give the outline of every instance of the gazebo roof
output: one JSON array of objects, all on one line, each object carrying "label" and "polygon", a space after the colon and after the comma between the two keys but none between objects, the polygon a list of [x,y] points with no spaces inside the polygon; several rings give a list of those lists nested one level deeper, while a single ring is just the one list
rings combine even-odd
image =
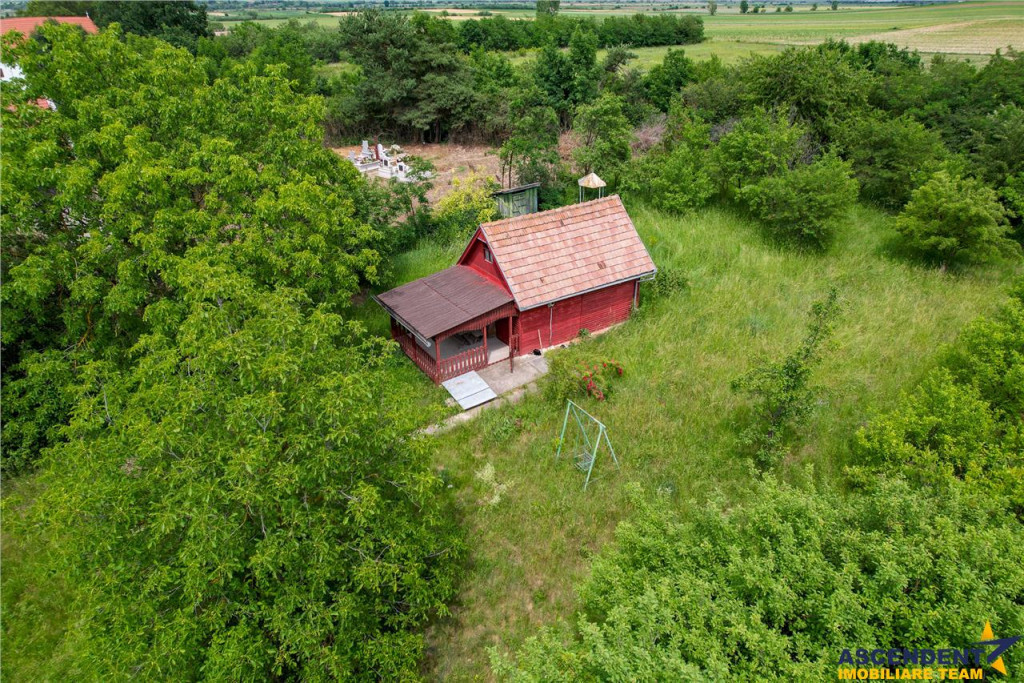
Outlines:
[{"label": "gazebo roof", "polygon": [[591,173],[583,177],[578,180],[578,185],[585,188],[592,189],[597,189],[606,187],[606,183],[598,176],[592,172]]}]

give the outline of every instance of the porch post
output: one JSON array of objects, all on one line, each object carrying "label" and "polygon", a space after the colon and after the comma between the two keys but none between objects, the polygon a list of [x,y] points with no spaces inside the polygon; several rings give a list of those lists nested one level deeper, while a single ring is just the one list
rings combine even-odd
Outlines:
[{"label": "porch post", "polygon": [[510,373],[514,372],[514,357],[515,353],[514,340],[513,319],[511,311],[508,317],[508,343],[509,351]]},{"label": "porch post", "polygon": [[485,362],[489,362],[489,359],[487,347],[487,325],[485,324],[482,329],[483,335],[483,348],[484,352]]},{"label": "porch post", "polygon": [[434,337],[433,339],[435,347],[435,373],[436,381],[440,381],[441,373],[441,368],[440,364],[441,356],[440,341],[438,337]]}]

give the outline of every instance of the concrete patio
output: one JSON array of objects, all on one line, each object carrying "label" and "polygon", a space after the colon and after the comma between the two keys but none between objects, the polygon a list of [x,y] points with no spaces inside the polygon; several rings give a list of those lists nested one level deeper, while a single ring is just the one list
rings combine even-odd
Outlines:
[{"label": "concrete patio", "polygon": [[[548,372],[548,362],[544,356],[528,355],[515,358],[515,370],[510,373],[507,360],[488,366],[475,372],[493,392],[496,398],[470,408],[451,417],[440,423],[425,428],[423,432],[429,434],[444,431],[474,418],[485,409],[517,401],[528,392],[536,389],[536,381]],[[457,401],[453,398],[449,400],[453,406]]]}]

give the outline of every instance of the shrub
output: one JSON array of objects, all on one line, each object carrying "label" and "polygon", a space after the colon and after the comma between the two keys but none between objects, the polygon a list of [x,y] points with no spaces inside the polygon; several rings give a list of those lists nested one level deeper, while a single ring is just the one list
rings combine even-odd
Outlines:
[{"label": "shrub", "polygon": [[715,192],[715,185],[709,170],[709,125],[696,122],[681,114],[674,108],[667,124],[666,151],[652,152],[632,163],[630,172],[623,174],[621,185],[623,191],[639,195],[659,209],[671,213],[682,213],[705,205]]},{"label": "shrub", "polygon": [[644,288],[651,298],[656,299],[670,296],[686,289],[689,285],[688,279],[681,271],[671,267],[666,268],[660,268],[655,278],[648,283],[645,284]]},{"label": "shrub", "polygon": [[1007,237],[1009,230],[1005,218],[1005,212],[994,191],[971,178],[965,178],[940,170],[925,184],[913,192],[912,197],[896,221],[896,227],[908,249],[926,259],[936,261],[944,265],[968,262],[986,262],[1001,256],[1019,256],[1020,246]]},{"label": "shrub", "polygon": [[833,331],[834,322],[840,311],[840,303],[837,290],[832,288],[825,299],[812,304],[808,331],[800,347],[781,361],[765,362],[734,381],[732,389],[749,397],[753,404],[753,419],[740,435],[740,442],[752,450],[755,463],[762,470],[771,468],[779,462],[786,452],[786,446],[794,430],[811,409],[811,393],[808,384],[812,369],[820,357],[821,347]]},{"label": "shrub", "polygon": [[933,486],[956,487],[960,482],[985,495],[1004,496],[1009,506],[1019,515],[1024,514],[1024,285],[995,316],[980,318],[967,327],[943,359],[943,365],[928,375],[918,387],[903,396],[893,410],[877,416],[857,434],[857,454],[867,468],[897,469],[910,478]]},{"label": "shrub", "polygon": [[800,141],[805,131],[801,126],[789,124],[786,120],[769,115],[764,109],[757,109],[737,123],[729,132],[722,136],[714,149],[713,160],[716,175],[723,190],[728,192],[757,181],[762,178],[783,172],[795,164],[801,153]]},{"label": "shrub", "polygon": [[991,404],[1006,420],[1020,422],[1024,417],[1024,281],[1021,281],[1011,299],[993,316],[978,319],[965,328],[945,359],[945,363],[957,381],[975,386],[983,399]]},{"label": "shrub", "polygon": [[925,182],[939,167],[947,153],[940,136],[909,117],[890,119],[878,117],[865,117],[854,119],[841,129],[840,136],[844,154],[849,161],[860,184],[861,196],[886,208],[899,209],[909,200],[913,190]]},{"label": "shrub", "polygon": [[849,164],[829,154],[815,162],[775,176],[765,178],[754,184],[743,187],[737,196],[756,217],[770,229],[773,235],[817,248],[823,248],[833,239],[836,220],[847,214],[856,199],[858,183],[851,175]]},{"label": "shrub", "polygon": [[982,400],[976,387],[956,383],[948,370],[940,368],[933,372],[913,391],[903,396],[895,410],[877,417],[869,425],[858,432],[857,440],[859,456],[869,465],[888,465],[892,469],[904,468],[929,481],[939,481],[951,475],[961,479],[988,475],[995,462],[1002,461],[1002,452],[997,443],[995,418],[989,405]]},{"label": "shrub", "polygon": [[1024,613],[1019,608],[1020,585],[1024,585],[1024,568],[1015,549],[1024,541],[1024,527],[980,501],[959,496],[932,497],[900,480],[879,477],[868,492],[843,495],[834,489],[804,490],[770,481],[755,484],[748,503],[723,510],[712,501],[680,513],[665,496],[647,497],[636,487],[629,492],[634,513],[616,529],[615,542],[596,558],[587,581],[581,586],[577,636],[568,642],[549,629],[527,641],[513,661],[490,653],[496,676],[502,680],[678,680],[773,680],[818,681],[835,677],[838,654],[852,647],[936,647],[936,643],[974,643],[990,614],[997,633],[1024,631]]},{"label": "shrub", "polygon": [[568,399],[576,399],[591,397],[601,401],[606,400],[612,392],[614,381],[624,374],[623,366],[617,360],[575,353],[574,348],[552,356],[547,384],[545,386],[545,396],[554,402],[563,403]]},{"label": "shrub", "polygon": [[464,242],[480,224],[492,220],[496,217],[496,208],[492,193],[498,188],[496,183],[491,179],[478,176],[472,176],[466,179],[453,181],[455,189],[438,201],[433,213],[436,232],[443,241]]}]

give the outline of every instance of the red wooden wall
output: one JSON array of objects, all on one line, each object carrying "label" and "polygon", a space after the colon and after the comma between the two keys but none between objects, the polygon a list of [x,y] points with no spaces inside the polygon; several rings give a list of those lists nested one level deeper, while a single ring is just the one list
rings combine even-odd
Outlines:
[{"label": "red wooden wall", "polygon": [[482,239],[474,238],[459,263],[471,267],[485,277],[495,282],[505,289],[510,291],[508,286],[496,262],[488,263],[484,258],[484,248],[486,244]]},{"label": "red wooden wall", "polygon": [[632,309],[635,283],[630,281],[577,296],[555,303],[553,309],[543,306],[520,313],[520,354],[530,353],[535,349],[564,343],[578,336],[580,330],[584,328],[591,332],[599,331],[627,319]]}]

